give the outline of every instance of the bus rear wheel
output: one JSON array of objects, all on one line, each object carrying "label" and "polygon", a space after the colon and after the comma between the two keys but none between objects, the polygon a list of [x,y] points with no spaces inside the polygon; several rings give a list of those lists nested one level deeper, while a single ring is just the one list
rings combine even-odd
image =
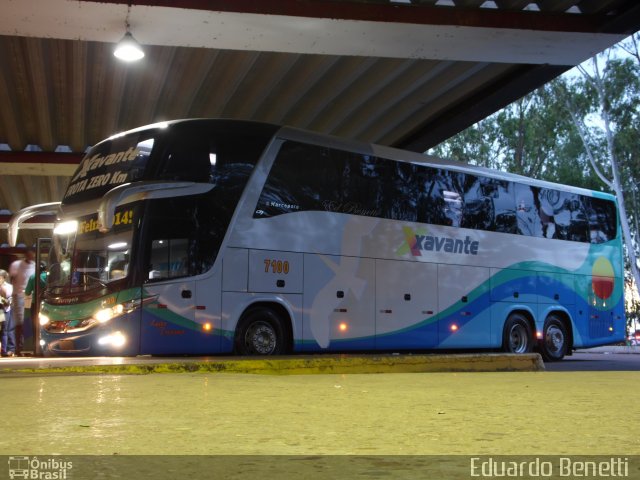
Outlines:
[{"label": "bus rear wheel", "polygon": [[247,311],[240,321],[236,334],[235,343],[235,349],[238,354],[243,355],[277,355],[285,353],[285,337],[282,320],[279,314],[271,308],[265,307],[258,307]]},{"label": "bus rear wheel", "polygon": [[518,353],[516,354],[530,353],[533,347],[533,343],[530,325],[527,319],[524,315],[517,313],[513,313],[508,318],[505,324],[503,335],[503,351],[510,353]]},{"label": "bus rear wheel", "polygon": [[566,355],[568,348],[568,334],[565,325],[560,319],[555,316],[550,316],[545,323],[543,331],[543,337],[541,345],[541,354],[544,360],[549,362],[560,361]]}]

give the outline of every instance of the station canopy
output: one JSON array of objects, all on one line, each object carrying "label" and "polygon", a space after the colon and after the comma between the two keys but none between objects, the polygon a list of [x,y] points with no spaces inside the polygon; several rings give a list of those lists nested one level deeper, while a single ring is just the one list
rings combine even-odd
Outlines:
[{"label": "station canopy", "polygon": [[[640,29],[640,3],[635,0],[369,0],[135,0],[0,0],[0,227],[6,225],[6,211],[14,212],[25,206],[60,200],[71,174],[88,147],[115,133],[162,120],[200,117],[246,119],[294,126],[328,134],[422,152],[496,111]],[[126,23],[147,54],[139,63],[124,64],[113,56],[113,48],[126,32]],[[47,235],[46,229],[22,231],[18,240],[30,244],[37,235]],[[37,218],[32,227],[41,227],[49,220]],[[6,241],[6,230],[0,234],[0,244]]]}]

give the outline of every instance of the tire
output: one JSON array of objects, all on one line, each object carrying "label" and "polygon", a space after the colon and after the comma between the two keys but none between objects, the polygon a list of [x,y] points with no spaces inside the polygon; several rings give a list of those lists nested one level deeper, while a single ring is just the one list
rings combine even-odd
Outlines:
[{"label": "tire", "polygon": [[278,355],[286,353],[285,336],[282,318],[276,311],[268,307],[257,307],[247,311],[243,316],[236,331],[235,342],[235,351],[240,355],[248,355],[252,356],[259,355]]},{"label": "tire", "polygon": [[541,354],[544,360],[549,362],[560,361],[567,353],[569,346],[569,336],[565,324],[558,318],[552,315],[546,320],[543,332],[543,338],[541,344]]},{"label": "tire", "polygon": [[517,313],[513,313],[508,317],[504,327],[503,336],[503,341],[502,350],[508,353],[522,354],[531,352],[533,348],[533,341],[530,324],[524,315]]}]

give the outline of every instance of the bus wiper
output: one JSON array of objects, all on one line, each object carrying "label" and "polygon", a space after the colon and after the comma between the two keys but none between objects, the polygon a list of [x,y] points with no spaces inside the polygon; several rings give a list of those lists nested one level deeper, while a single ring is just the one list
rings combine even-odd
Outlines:
[{"label": "bus wiper", "polygon": [[100,278],[92,276],[93,275],[86,275],[86,278],[95,282],[96,283],[98,283],[101,287],[106,288],[107,288],[107,284],[103,282]]},{"label": "bus wiper", "polygon": [[64,292],[65,288],[64,286],[55,286],[45,290],[45,295],[47,294],[51,294],[56,295],[61,294]]},{"label": "bus wiper", "polygon": [[107,285],[98,278],[84,273],[83,281],[79,282],[75,285],[72,285],[70,291],[73,292],[86,291],[98,288],[108,288]]}]

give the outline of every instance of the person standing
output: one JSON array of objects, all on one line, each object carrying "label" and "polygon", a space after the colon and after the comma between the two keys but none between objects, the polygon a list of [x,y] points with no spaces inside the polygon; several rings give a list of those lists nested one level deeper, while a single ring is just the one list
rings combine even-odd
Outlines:
[{"label": "person standing", "polygon": [[32,319],[36,318],[36,312],[38,309],[38,305],[46,286],[47,272],[45,263],[41,262],[40,265],[40,273],[38,285],[38,296],[36,299],[36,277],[35,273],[30,276],[25,289],[25,296],[31,298],[31,306],[30,310]]},{"label": "person standing", "polygon": [[13,324],[11,317],[11,309],[12,285],[6,281],[9,275],[5,270],[0,269],[0,338],[1,346],[0,351],[2,356],[13,356],[15,349],[15,340]]},{"label": "person standing", "polygon": [[35,272],[35,253],[33,249],[29,248],[26,252],[24,259],[14,261],[10,266],[9,273],[13,288],[12,303],[12,319],[15,330],[15,354],[20,355],[23,345],[23,332],[25,305],[25,290],[29,279]]}]

